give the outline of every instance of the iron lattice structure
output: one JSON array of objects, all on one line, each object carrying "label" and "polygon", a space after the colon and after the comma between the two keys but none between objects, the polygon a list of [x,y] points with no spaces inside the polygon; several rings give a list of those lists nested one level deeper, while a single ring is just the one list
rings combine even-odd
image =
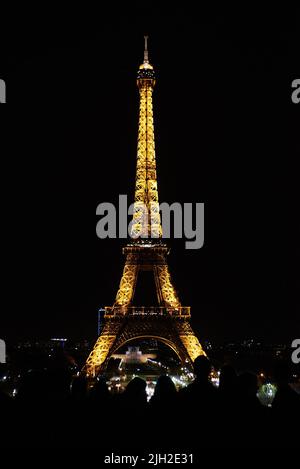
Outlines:
[{"label": "iron lattice structure", "polygon": [[[133,241],[123,248],[123,253],[126,257],[124,269],[114,305],[105,309],[105,323],[102,331],[82,370],[87,377],[93,378],[105,370],[109,359],[121,346],[134,339],[153,338],[165,343],[175,352],[182,362],[193,362],[196,357],[205,353],[202,348],[190,325],[190,308],[182,306],[172,282],[167,262],[168,248],[162,241],[162,229],[160,216],[157,183],[155,148],[152,95],[155,83],[155,74],[153,68],[148,59],[147,37],[145,37],[144,63],[139,67],[137,79],[140,97],[139,121],[135,193],[133,217],[131,225],[131,237]],[[143,270],[153,271],[159,307],[143,307],[133,306],[134,296],[138,275]]]}]

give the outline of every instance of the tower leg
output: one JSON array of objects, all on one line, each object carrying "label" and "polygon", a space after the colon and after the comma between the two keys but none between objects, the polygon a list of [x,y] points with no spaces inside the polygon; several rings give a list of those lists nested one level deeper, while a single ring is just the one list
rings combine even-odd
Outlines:
[{"label": "tower leg", "polygon": [[156,275],[158,276],[158,280],[162,297],[165,305],[169,307],[180,307],[180,302],[177,295],[176,291],[171,281],[171,277],[167,263],[160,265],[156,265]]},{"label": "tower leg", "polygon": [[134,295],[137,277],[137,272],[138,268],[137,264],[130,264],[126,261],[120,283],[119,289],[117,293],[115,304],[122,306],[128,306],[131,302]]},{"label": "tower leg", "polygon": [[186,321],[181,321],[177,322],[175,326],[181,342],[189,357],[192,362],[199,356],[202,355],[207,356],[203,349],[198,339],[195,335],[189,322],[185,320]]},{"label": "tower leg", "polygon": [[115,321],[111,320],[105,324],[102,332],[94,346],[90,354],[82,371],[83,374],[90,378],[95,378],[99,373],[104,366],[106,361],[110,355],[111,350],[121,327],[120,321]]}]

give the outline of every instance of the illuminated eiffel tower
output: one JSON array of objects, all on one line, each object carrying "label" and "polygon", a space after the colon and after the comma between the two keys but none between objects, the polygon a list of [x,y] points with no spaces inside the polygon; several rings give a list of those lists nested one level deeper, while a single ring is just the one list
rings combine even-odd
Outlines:
[{"label": "illuminated eiffel tower", "polygon": [[[162,240],[162,231],[158,197],[155,150],[152,96],[155,83],[155,75],[153,67],[148,60],[147,35],[145,41],[144,60],[138,71],[137,77],[140,99],[135,195],[133,219],[131,225],[131,235],[132,241],[123,248],[123,253],[126,257],[125,264],[118,292],[113,307],[105,307],[105,321],[103,329],[93,349],[88,357],[82,372],[88,377],[93,378],[106,369],[109,358],[123,345],[135,339],[155,339],[169,346],[177,355],[182,363],[193,362],[197,356],[205,354],[190,325],[190,307],[182,307],[171,280],[166,257],[170,250]],[[138,275],[145,270],[153,272],[158,302],[158,306],[134,306],[134,298]]]}]

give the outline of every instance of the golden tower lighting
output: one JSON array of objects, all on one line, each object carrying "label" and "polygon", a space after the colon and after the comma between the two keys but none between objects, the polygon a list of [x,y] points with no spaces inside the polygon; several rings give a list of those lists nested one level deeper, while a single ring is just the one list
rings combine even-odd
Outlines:
[{"label": "golden tower lighting", "polygon": [[[162,342],[167,345],[175,352],[182,362],[193,362],[197,356],[205,354],[190,325],[190,307],[182,306],[172,282],[167,262],[167,256],[170,250],[162,240],[162,231],[159,207],[156,166],[154,129],[152,96],[155,84],[155,73],[148,56],[147,37],[145,36],[144,60],[138,69],[137,80],[140,100],[134,208],[131,229],[131,241],[123,249],[123,253],[126,257],[123,273],[113,306],[105,308],[105,323],[102,331],[93,349],[90,354],[82,371],[87,377],[92,378],[105,371],[109,358],[121,347],[132,340],[148,338],[152,338]],[[147,307],[134,305],[135,290],[139,273],[146,270],[153,272],[157,294],[158,306]]]}]

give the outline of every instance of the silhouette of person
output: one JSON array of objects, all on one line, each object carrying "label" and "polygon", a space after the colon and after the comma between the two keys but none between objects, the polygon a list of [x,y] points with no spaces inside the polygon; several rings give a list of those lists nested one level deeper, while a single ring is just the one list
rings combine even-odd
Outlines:
[{"label": "silhouette of person", "polygon": [[258,386],[257,376],[250,372],[243,372],[238,378],[238,385],[239,395],[240,399],[239,400],[241,407],[247,408],[250,412],[257,410],[259,411],[261,409],[261,405],[259,401],[257,396]]},{"label": "silhouette of person", "polygon": [[230,447],[234,442],[237,425],[236,426],[237,414],[237,388],[238,378],[235,369],[229,365],[225,365],[221,368],[220,375],[218,393],[220,399],[219,406],[220,404],[219,423],[219,443],[221,447]]},{"label": "silhouette of person", "polygon": [[142,379],[138,377],[134,377],[128,384],[122,396],[124,405],[131,408],[136,408],[137,410],[142,409],[147,405],[146,382]]},{"label": "silhouette of person", "polygon": [[14,434],[15,418],[14,412],[13,399],[0,389],[0,414],[1,418],[0,433],[0,443],[2,447],[9,445],[10,439],[12,434]]},{"label": "silhouette of person", "polygon": [[105,404],[108,404],[111,398],[111,395],[107,386],[105,378],[101,377],[96,382],[90,393],[90,401],[91,401],[97,405],[99,403],[101,406]]},{"label": "silhouette of person", "polygon": [[298,446],[300,413],[300,395],[293,390],[289,382],[290,380],[288,363],[283,362],[278,362],[274,373],[274,377],[277,385],[277,391],[274,399],[272,403],[272,409],[274,422],[273,425],[277,430],[275,438],[277,444],[286,447],[294,447]]},{"label": "silhouette of person", "polygon": [[211,364],[207,357],[203,356],[198,356],[194,362],[194,373],[196,377],[193,382],[179,392],[180,408],[180,417],[183,426],[186,421],[188,416],[190,424],[187,428],[186,434],[184,436],[186,444],[199,444],[199,439],[206,447],[213,438],[215,442],[217,438],[217,429],[214,423],[218,417],[219,407],[219,402],[218,393],[216,389],[209,380],[209,376],[211,372]]},{"label": "silhouette of person", "polygon": [[[236,438],[240,447],[263,447],[268,445],[271,432],[270,433],[269,420],[270,414],[269,409],[261,404],[257,396],[258,388],[258,383],[257,376],[251,372],[244,372],[238,376],[238,379],[236,417]],[[267,427],[269,431],[265,431]]]},{"label": "silhouette of person", "polygon": [[85,377],[81,376],[79,376],[74,378],[71,384],[71,397],[73,401],[81,401],[81,402],[85,400],[87,396],[87,383]]},{"label": "silhouette of person", "polygon": [[212,384],[209,379],[209,376],[211,372],[211,364],[207,357],[201,355],[196,358],[194,362],[194,373],[196,377],[194,381],[185,388],[181,390],[181,394],[184,399],[188,399],[194,404],[199,405],[204,407],[216,404],[218,397],[216,388]]},{"label": "silhouette of person", "polygon": [[149,417],[148,421],[151,429],[152,434],[156,435],[156,441],[163,441],[165,448],[171,448],[178,447],[178,437],[180,439],[178,429],[178,394],[175,386],[172,380],[169,376],[163,375],[158,378],[153,395],[149,403]]},{"label": "silhouette of person", "polygon": [[231,396],[236,392],[237,382],[237,374],[234,368],[230,365],[224,365],[221,369],[220,373],[219,384],[219,391],[227,400],[227,398],[231,399]]},{"label": "silhouette of person", "polygon": [[167,410],[171,408],[172,409],[176,402],[177,397],[177,393],[176,388],[172,380],[169,376],[163,375],[159,377],[155,387],[154,394],[151,399],[150,402],[151,407],[155,407]]},{"label": "silhouette of person", "polygon": [[300,397],[291,387],[289,383],[289,371],[288,366],[282,362],[277,364],[274,375],[277,386],[277,391],[274,399],[272,404],[272,408],[277,412],[293,414],[297,411],[299,412],[300,401]]},{"label": "silhouette of person", "polygon": [[145,435],[143,430],[145,427],[147,408],[146,382],[142,379],[138,377],[134,377],[127,385],[125,391],[121,394],[116,396],[114,403],[114,412],[118,420],[122,415],[122,421],[126,423],[126,431],[123,431],[122,438],[119,442],[119,446],[128,447],[128,446],[137,448],[145,446]]}]

